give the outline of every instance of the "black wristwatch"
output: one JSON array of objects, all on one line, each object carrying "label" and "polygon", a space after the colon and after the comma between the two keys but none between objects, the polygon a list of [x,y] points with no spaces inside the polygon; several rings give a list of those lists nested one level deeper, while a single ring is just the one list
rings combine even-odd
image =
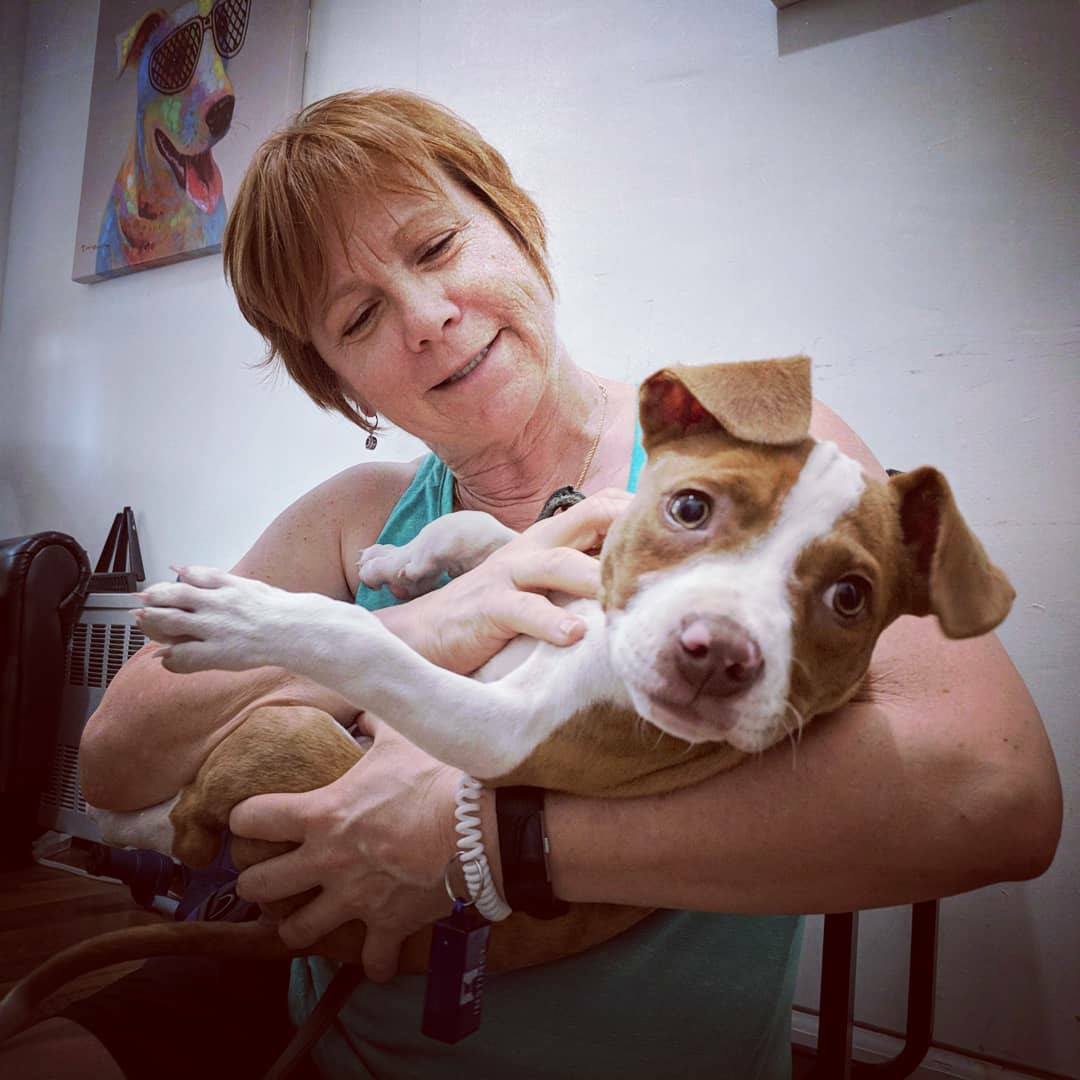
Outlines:
[{"label": "black wristwatch", "polygon": [[547,839],[543,816],[544,790],[536,787],[516,786],[495,788],[503,889],[506,901],[514,911],[522,911],[538,919],[554,919],[567,913],[570,904],[553,896],[551,888],[547,855]]}]

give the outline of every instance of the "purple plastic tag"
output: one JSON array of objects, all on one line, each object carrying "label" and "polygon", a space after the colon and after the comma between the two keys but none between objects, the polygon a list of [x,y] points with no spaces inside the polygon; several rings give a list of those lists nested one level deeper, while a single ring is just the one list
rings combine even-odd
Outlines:
[{"label": "purple plastic tag", "polygon": [[456,1043],[480,1027],[486,955],[490,924],[472,908],[456,900],[452,913],[434,924],[431,943],[421,1031],[429,1037],[447,1043]]}]

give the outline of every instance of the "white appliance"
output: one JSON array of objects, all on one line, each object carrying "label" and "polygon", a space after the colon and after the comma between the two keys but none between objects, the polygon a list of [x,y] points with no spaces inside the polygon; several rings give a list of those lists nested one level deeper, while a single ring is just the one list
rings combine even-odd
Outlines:
[{"label": "white appliance", "polygon": [[81,788],[79,766],[79,744],[86,721],[97,707],[106,689],[124,662],[142,646],[146,638],[133,623],[130,612],[141,605],[132,593],[91,593],[74,628],[67,653],[60,721],[49,780],[39,801],[38,820],[42,827],[94,841],[101,841],[101,835],[87,813],[87,805]]}]

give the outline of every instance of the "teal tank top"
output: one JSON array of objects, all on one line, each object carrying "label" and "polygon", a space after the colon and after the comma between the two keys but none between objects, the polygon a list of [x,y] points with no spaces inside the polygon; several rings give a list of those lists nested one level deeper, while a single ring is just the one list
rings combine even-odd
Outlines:
[{"label": "teal tank top", "polygon": [[[572,1076],[598,1080],[788,1080],[791,1071],[790,1020],[803,920],[793,916],[751,916],[659,911],[615,939],[575,957],[519,971],[489,975],[485,983],[483,1023],[478,1031],[451,1047],[419,1033],[425,977],[405,974],[384,985],[361,984],[312,1053],[322,1077],[388,1080],[566,1080]],[[387,520],[377,542],[400,545],[408,542],[430,521],[452,510],[452,476],[443,462],[429,454]],[[295,1024],[305,1021],[331,979],[337,965],[319,956],[293,962],[289,1007]],[[360,587],[355,602],[373,610],[396,602],[389,591]],[[634,491],[645,456],[638,431],[627,488]]]}]

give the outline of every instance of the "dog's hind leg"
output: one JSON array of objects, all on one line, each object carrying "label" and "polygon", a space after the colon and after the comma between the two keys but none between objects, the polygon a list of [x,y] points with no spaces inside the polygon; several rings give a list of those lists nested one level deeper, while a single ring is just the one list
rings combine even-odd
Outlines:
[{"label": "dog's hind leg", "polygon": [[[170,815],[175,833],[172,854],[189,866],[207,866],[218,852],[233,806],[255,794],[308,791],[330,784],[359,760],[363,752],[329,714],[310,706],[259,706],[213,750],[192,783],[183,790]],[[291,844],[236,838],[232,850],[233,860],[240,869],[295,846]]]}]

